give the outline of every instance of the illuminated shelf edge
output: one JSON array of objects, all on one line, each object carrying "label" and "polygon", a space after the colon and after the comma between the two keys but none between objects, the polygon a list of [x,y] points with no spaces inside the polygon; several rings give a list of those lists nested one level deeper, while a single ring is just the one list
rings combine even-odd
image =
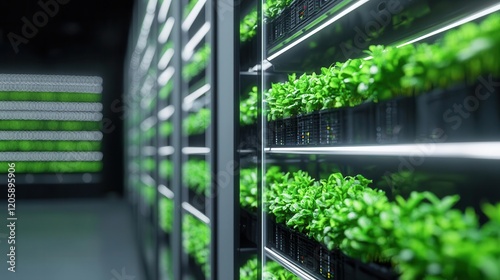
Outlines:
[{"label": "illuminated shelf edge", "polygon": [[284,154],[319,154],[344,155],[388,156],[409,156],[439,157],[462,158],[489,159],[500,160],[500,142],[465,142],[463,143],[430,143],[408,144],[382,145],[354,146],[320,147],[301,147],[265,148],[265,153]]}]

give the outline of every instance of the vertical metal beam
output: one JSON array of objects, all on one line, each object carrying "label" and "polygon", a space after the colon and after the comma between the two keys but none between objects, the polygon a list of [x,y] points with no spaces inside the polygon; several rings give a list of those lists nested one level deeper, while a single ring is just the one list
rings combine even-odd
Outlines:
[{"label": "vertical metal beam", "polygon": [[213,222],[215,230],[213,243],[216,247],[212,257],[213,262],[212,267],[216,269],[212,274],[212,279],[238,279],[237,254],[236,255],[237,241],[236,235],[239,231],[236,213],[239,206],[238,192],[235,187],[237,166],[236,161],[235,132],[240,119],[236,115],[238,105],[235,96],[239,91],[238,79],[239,59],[238,53],[239,47],[239,41],[236,33],[239,25],[235,16],[235,2],[226,0],[211,1],[215,12],[213,20],[215,28],[214,54],[215,84],[213,98],[215,122],[214,131],[215,135],[214,142],[215,169],[213,173],[215,185],[215,209]]},{"label": "vertical metal beam", "polygon": [[174,85],[171,99],[175,109],[173,116],[172,114],[173,132],[171,137],[174,150],[172,157],[173,169],[173,175],[172,186],[174,194],[174,214],[172,236],[172,251],[173,271],[174,279],[183,279],[182,274],[183,261],[182,246],[182,209],[181,207],[183,199],[182,178],[182,156],[181,152],[182,148],[182,97],[181,56],[182,45],[181,38],[181,24],[182,20],[181,13],[181,7],[182,1],[173,0],[171,6],[175,21],[172,33],[174,41],[174,49],[173,64],[175,71],[173,78]]}]

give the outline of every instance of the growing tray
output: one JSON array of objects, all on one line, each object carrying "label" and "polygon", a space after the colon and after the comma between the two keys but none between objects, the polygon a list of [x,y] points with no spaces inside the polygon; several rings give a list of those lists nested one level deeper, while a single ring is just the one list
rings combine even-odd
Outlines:
[{"label": "growing tray", "polygon": [[317,146],[320,142],[320,113],[312,113],[310,114],[299,115],[297,118],[297,146]]},{"label": "growing tray", "polygon": [[343,144],[346,138],[346,109],[330,109],[328,110],[323,110],[319,112],[319,123],[320,121],[319,130],[319,144],[323,146],[327,146]]},{"label": "growing tray", "polygon": [[268,246],[279,252],[291,262],[312,274],[321,279],[365,280],[395,280],[400,277],[393,269],[389,263],[364,263],[359,260],[348,257],[337,249],[329,250],[323,245],[301,233],[289,228],[285,224],[276,223],[272,217],[268,217]]},{"label": "growing tray", "polygon": [[375,130],[376,132],[375,123],[375,104],[370,102],[358,105],[359,106],[351,107],[346,109],[347,131],[346,136],[347,138],[346,143],[355,145],[360,144],[375,143]]},{"label": "growing tray", "polygon": [[272,20],[268,25],[268,46],[271,47],[279,43],[310,24],[311,24],[326,12],[345,0],[295,0],[287,7],[282,12],[282,13]]},{"label": "growing tray", "polygon": [[293,230],[282,224],[276,223],[272,218],[268,218],[268,245],[272,248],[280,253],[293,263],[298,266],[319,278],[328,279],[338,279],[335,275],[339,264],[337,254],[337,252],[329,251],[323,246],[314,240],[308,237],[303,234]]},{"label": "growing tray", "polygon": [[486,141],[498,139],[500,135],[500,99],[497,86],[495,82],[488,82],[488,79],[483,78],[479,78],[479,81],[473,85],[458,85],[448,89],[437,89],[417,97],[416,106],[417,128],[417,139],[438,142]]},{"label": "growing tray", "polygon": [[376,143],[381,144],[392,144],[409,142],[413,142],[415,139],[415,97],[402,97],[391,100],[380,102],[375,104],[375,117]]},{"label": "growing tray", "polygon": [[241,209],[240,214],[240,229],[243,236],[248,240],[255,244],[256,244],[257,238],[257,217],[256,213],[254,213],[246,209]]}]

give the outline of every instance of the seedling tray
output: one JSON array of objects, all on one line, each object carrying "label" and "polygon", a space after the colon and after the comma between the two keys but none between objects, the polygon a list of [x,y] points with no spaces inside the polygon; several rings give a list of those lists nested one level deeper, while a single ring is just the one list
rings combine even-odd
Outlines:
[{"label": "seedling tray", "polygon": [[343,144],[345,140],[346,122],[345,109],[330,109],[328,110],[323,110],[319,112],[319,120],[320,124],[319,129],[319,137],[320,139],[319,144],[323,146],[327,146]]},{"label": "seedling tray", "polygon": [[437,89],[417,97],[416,111],[417,121],[417,139],[431,141],[442,142],[483,141],[499,139],[500,133],[500,99],[497,88],[479,81],[474,85],[459,85],[446,89]]},{"label": "seedling tray", "polygon": [[376,143],[381,144],[411,143],[415,141],[415,101],[414,97],[403,97],[375,104],[375,115],[376,137]]},{"label": "seedling tray", "polygon": [[359,260],[351,258],[347,256],[341,252],[339,252],[338,255],[340,263],[340,279],[346,279],[373,280],[394,280],[399,279],[399,275],[395,273],[390,264],[366,263],[362,262]]},{"label": "seedling tray", "polygon": [[347,109],[347,143],[356,145],[357,144],[375,143],[375,130],[376,132],[375,123],[375,104],[370,102],[371,103],[366,103],[353,107]]},{"label": "seedling tray", "polygon": [[257,236],[257,215],[245,209],[241,209],[240,214],[240,227],[242,235],[251,242],[256,244]]},{"label": "seedling tray", "polygon": [[308,24],[312,23],[330,9],[343,1],[337,0],[296,0],[283,10],[281,14],[271,21],[268,25],[268,46],[271,47],[279,43],[283,40],[293,35],[293,33],[305,28]]},{"label": "seedling tray", "polygon": [[291,117],[283,119],[284,135],[284,145],[287,146],[297,146],[298,142],[297,123],[297,118],[295,117]]},{"label": "seedling tray", "polygon": [[319,144],[319,140],[320,136],[319,137],[320,123],[320,117],[319,113],[312,113],[298,116],[297,120],[298,144],[300,146],[314,146]]}]

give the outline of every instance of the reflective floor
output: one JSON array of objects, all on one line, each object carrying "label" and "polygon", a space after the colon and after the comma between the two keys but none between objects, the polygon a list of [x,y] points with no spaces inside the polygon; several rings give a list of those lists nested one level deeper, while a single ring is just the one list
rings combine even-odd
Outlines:
[{"label": "reflective floor", "polygon": [[10,249],[8,242],[9,230],[7,226],[7,208],[6,199],[0,202],[0,279],[31,280],[31,279],[70,280],[140,280],[145,279],[140,262],[138,246],[135,238],[131,210],[124,200],[111,199],[93,200],[16,201],[16,231],[15,274],[7,270],[10,266],[7,262]]}]

